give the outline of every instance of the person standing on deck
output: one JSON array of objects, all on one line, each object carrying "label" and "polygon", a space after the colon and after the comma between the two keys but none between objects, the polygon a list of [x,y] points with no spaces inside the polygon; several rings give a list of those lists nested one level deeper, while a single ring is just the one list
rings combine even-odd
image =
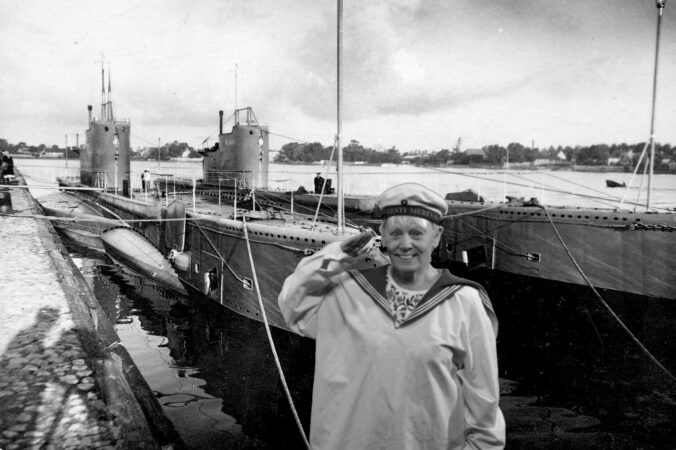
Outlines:
[{"label": "person standing on deck", "polygon": [[4,151],[2,154],[0,164],[0,179],[1,177],[4,182],[4,177],[7,173],[8,175],[9,165],[9,161],[8,152]]},{"label": "person standing on deck", "polygon": [[150,181],[150,173],[148,170],[144,170],[141,175],[142,192],[146,192],[146,187],[150,187],[149,183]]},{"label": "person standing on deck", "polygon": [[341,242],[329,244],[320,251],[303,259],[285,282],[279,297],[279,305],[290,330],[316,340],[316,356],[311,419],[310,442],[313,450],[354,449],[502,449],[505,444],[505,422],[500,408],[496,344],[497,319],[485,290],[479,284],[453,276],[450,272],[432,267],[430,263],[432,251],[439,243],[443,228],[438,224],[448,209],[444,199],[436,193],[417,183],[406,183],[389,188],[378,197],[376,204],[383,218],[380,228],[382,242],[392,264],[372,269],[350,271],[350,266],[363,251],[374,234],[368,232]]},{"label": "person standing on deck", "polygon": [[6,174],[4,175],[14,175],[14,162],[12,156],[6,151],[5,150],[4,154],[7,158],[7,165],[8,163]]},{"label": "person standing on deck", "polygon": [[321,173],[317,173],[315,178],[314,179],[314,192],[315,194],[319,194],[323,192],[324,179],[321,175]]}]

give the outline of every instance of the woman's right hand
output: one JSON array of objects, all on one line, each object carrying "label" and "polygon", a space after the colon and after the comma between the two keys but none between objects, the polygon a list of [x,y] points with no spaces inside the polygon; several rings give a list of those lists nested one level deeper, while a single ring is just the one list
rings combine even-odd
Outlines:
[{"label": "woman's right hand", "polygon": [[347,239],[341,242],[341,248],[344,252],[353,257],[358,256],[377,235],[372,229],[369,229],[356,236]]}]

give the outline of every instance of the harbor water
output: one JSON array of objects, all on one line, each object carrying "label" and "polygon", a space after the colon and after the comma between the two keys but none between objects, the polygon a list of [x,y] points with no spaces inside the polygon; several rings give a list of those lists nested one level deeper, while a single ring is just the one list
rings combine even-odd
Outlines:
[{"label": "harbor water", "polygon": [[[264,326],[203,300],[178,295],[112,262],[106,255],[68,244],[68,250],[116,328],[121,341],[138,366],[188,448],[276,449],[304,447],[277,373]],[[500,321],[498,349],[501,378],[510,380],[509,395],[527,396],[535,407],[565,408],[600,420],[589,432],[604,432],[608,448],[676,449],[672,436],[676,433],[676,386],[660,368],[632,341],[602,303],[586,288],[478,271],[464,275],[486,284]],[[426,184],[442,193],[472,188],[489,200],[500,201],[506,195],[540,199],[541,204],[606,207],[625,193],[604,186],[606,177],[629,184],[631,173],[604,173],[536,171],[497,173],[483,170],[443,168],[453,173],[407,166],[388,167],[348,166],[345,176],[353,181],[345,186],[348,193],[375,194],[397,182],[425,180]],[[676,306],[674,302],[602,291],[603,299],[670,373],[676,373]],[[305,431],[309,428],[314,342],[294,339],[286,332],[273,329],[273,336],[294,402]],[[15,164],[35,187],[34,197],[47,194],[55,176],[63,175],[64,161],[17,160]],[[271,184],[282,191],[310,185],[319,166],[271,166]],[[653,204],[671,206],[676,202],[676,175],[658,175],[653,183]],[[132,161],[132,180],[147,168],[156,174],[169,173],[170,164]],[[202,177],[200,164],[180,162],[170,171],[184,177]],[[520,440],[509,448],[552,448],[545,444],[529,446]],[[520,426],[508,421],[508,438]],[[69,171],[77,170],[77,161],[69,161]],[[633,188],[627,196],[627,200],[639,190]]]},{"label": "harbor water", "polygon": [[[347,165],[344,169],[344,191],[346,195],[376,195],[394,185],[405,182],[419,182],[442,194],[471,189],[488,201],[502,202],[508,196],[538,199],[542,205],[616,208],[623,199],[625,208],[637,203],[645,203],[647,182],[639,173],[635,177],[630,172],[611,172],[607,173],[563,170],[494,170],[453,166],[433,168],[406,165],[390,166]],[[268,187],[275,190],[294,191],[302,186],[311,192],[317,171],[336,184],[335,168],[322,165],[289,165],[270,163]],[[200,161],[144,161],[132,160],[130,171],[131,187],[139,190],[141,186],[141,173],[145,170],[151,171],[152,177],[167,181],[170,192],[172,178],[202,179],[202,166]],[[79,160],[17,159],[15,163],[25,176],[28,183],[34,186],[55,186],[56,176],[79,176]],[[676,174],[655,174],[652,182],[651,205],[661,208],[676,208]],[[606,188],[606,179],[627,183],[628,188]],[[35,189],[34,196],[39,197],[41,192]]]},{"label": "harbor water", "polygon": [[[189,448],[210,449],[252,449],[303,448],[303,441],[294,421],[278,376],[263,324],[242,317],[218,305],[174,293],[146,278],[112,262],[105,254],[70,245],[71,256],[92,288],[100,303],[114,323],[122,344],[130,354],[182,439]],[[288,333],[273,329],[273,335],[291,392],[306,429],[308,425],[313,365],[313,341],[290,342]]]}]

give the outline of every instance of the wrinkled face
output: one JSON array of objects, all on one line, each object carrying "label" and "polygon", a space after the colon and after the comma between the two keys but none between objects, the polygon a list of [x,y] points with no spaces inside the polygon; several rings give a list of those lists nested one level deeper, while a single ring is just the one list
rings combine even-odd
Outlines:
[{"label": "wrinkled face", "polygon": [[421,274],[429,267],[432,251],[438,246],[443,228],[423,218],[408,216],[393,216],[388,218],[380,225],[381,243],[386,247],[392,263],[392,268],[400,273]]}]

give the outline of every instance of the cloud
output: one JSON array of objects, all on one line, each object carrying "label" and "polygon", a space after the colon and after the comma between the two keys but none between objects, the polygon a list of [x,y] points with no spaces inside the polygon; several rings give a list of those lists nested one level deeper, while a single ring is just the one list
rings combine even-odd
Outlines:
[{"label": "cloud", "polygon": [[[509,59],[520,55],[513,53],[530,53],[534,60],[543,53],[536,48],[525,49],[497,41],[497,27],[491,32],[479,31],[466,24],[456,27],[457,11],[446,5],[454,2],[430,2],[403,1],[399,2],[380,2],[346,10],[344,29],[343,72],[344,111],[347,120],[363,118],[378,113],[409,115],[413,112],[422,113],[428,106],[432,111],[445,107],[453,107],[476,96],[483,98],[509,85],[518,84],[527,76],[528,66],[505,71],[514,63]],[[296,61],[295,74],[290,74],[282,89],[289,99],[295,99],[299,107],[312,117],[327,119],[332,116],[335,103],[336,66],[335,57],[336,45],[335,12],[327,11],[318,25],[307,30],[304,41],[313,43],[298,50],[300,56]],[[504,57],[495,57],[494,46],[505,47]],[[523,38],[519,37],[499,37],[503,42]]]},{"label": "cloud", "polygon": [[[217,131],[219,109],[228,117],[236,106],[253,106],[258,117],[279,133],[310,141],[332,135],[336,113],[336,3],[332,0],[260,0],[255,2],[174,0],[121,0],[108,8],[78,0],[51,2],[28,0],[0,3],[0,62],[7,70],[0,71],[0,137],[38,143],[62,142],[64,134],[84,133],[87,103],[97,112],[100,104],[100,62],[103,53],[106,70],[112,69],[113,99],[117,116],[131,118],[135,133],[147,140],[187,140]],[[403,149],[440,139],[436,122],[453,123],[452,135],[478,134],[477,140],[519,135],[517,128],[529,128],[528,133],[580,140],[605,132],[630,129],[626,122],[637,119],[633,111],[649,110],[656,8],[651,3],[622,0],[611,2],[532,0],[495,1],[479,0],[398,0],[367,2],[344,0],[342,120],[354,137],[369,146],[369,139]],[[661,81],[675,76],[676,28],[663,27]],[[659,81],[658,123],[673,123],[673,83]],[[664,24],[675,22],[676,8],[666,8]],[[597,129],[581,136],[579,125],[594,122]],[[406,132],[413,120],[421,134]],[[485,117],[496,125],[486,131]],[[674,130],[663,127],[672,139]],[[598,121],[600,110],[607,118]]]}]

